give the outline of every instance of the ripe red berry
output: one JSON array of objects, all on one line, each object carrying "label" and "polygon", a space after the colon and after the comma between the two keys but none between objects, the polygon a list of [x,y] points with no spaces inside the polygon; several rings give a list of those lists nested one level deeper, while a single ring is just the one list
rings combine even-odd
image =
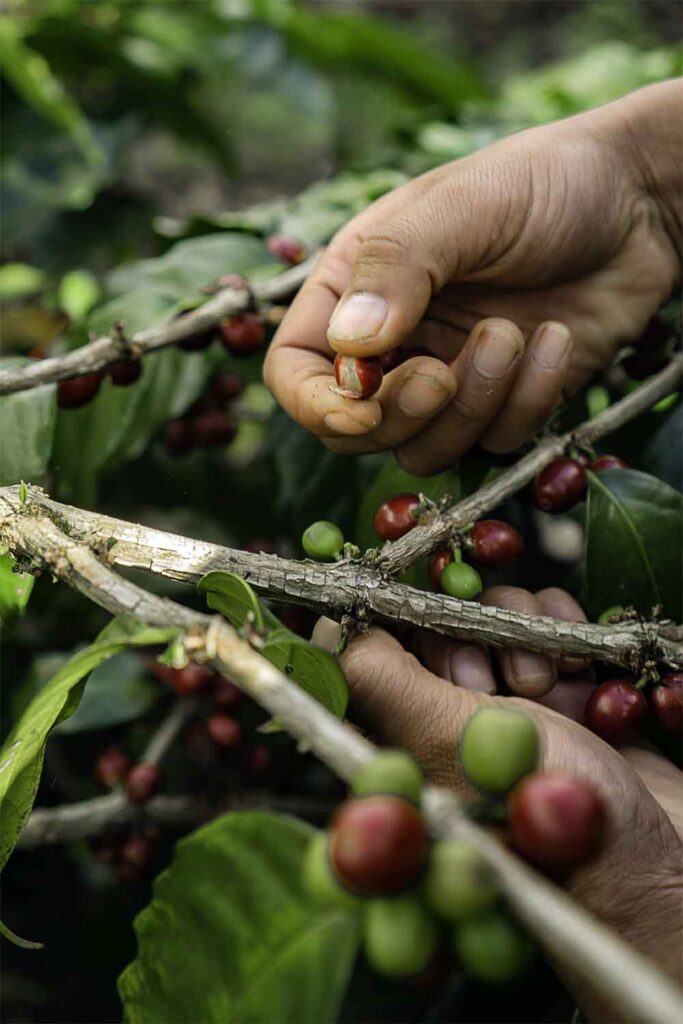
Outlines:
[{"label": "ripe red berry", "polygon": [[242,730],[240,724],[231,716],[223,712],[216,712],[208,717],[206,725],[208,734],[213,741],[218,745],[227,748],[234,748],[239,746],[242,741]]},{"label": "ripe red berry", "polygon": [[84,406],[94,399],[100,388],[102,380],[102,373],[98,371],[77,377],[59,381],[57,387],[57,403],[60,409],[76,409]]},{"label": "ripe red berry", "polygon": [[523,552],[524,544],[522,536],[517,529],[505,522],[497,520],[481,520],[475,524],[470,534],[471,547],[469,556],[479,564],[494,569],[500,568],[511,565]]},{"label": "ripe red berry", "polygon": [[194,441],[194,433],[192,424],[189,420],[177,419],[167,423],[164,430],[163,441],[166,451],[173,456],[178,456],[187,453],[193,447]]},{"label": "ripe red berry", "polygon": [[130,759],[120,747],[112,746],[103,751],[98,757],[94,765],[94,772],[96,779],[100,785],[107,789],[112,789],[118,783],[124,780],[130,768]]},{"label": "ripe red berry", "polygon": [[566,869],[583,860],[592,852],[599,840],[604,817],[603,805],[593,787],[583,781],[557,773],[537,773],[526,777],[515,788],[508,799],[508,814],[513,844],[524,857],[541,867],[555,869]]},{"label": "ripe red berry", "polygon": [[266,339],[266,332],[262,317],[258,314],[251,312],[245,312],[240,314],[227,317],[220,321],[219,327],[223,345],[234,356],[246,356],[262,348]]},{"label": "ripe red berry", "polygon": [[615,455],[607,454],[598,457],[587,465],[587,469],[595,473],[605,470],[615,468],[628,468],[626,461]]},{"label": "ripe red berry", "polygon": [[195,417],[193,424],[193,432],[196,445],[204,447],[228,444],[235,438],[236,428],[233,418],[227,413],[216,411],[207,411]]},{"label": "ripe red berry", "polygon": [[153,853],[153,844],[146,836],[140,835],[132,835],[124,844],[121,852],[124,862],[140,868],[146,867],[149,863]]},{"label": "ripe red berry", "polygon": [[142,371],[142,363],[140,359],[129,358],[121,360],[114,363],[108,368],[108,374],[113,384],[117,386],[128,386],[133,384],[140,378]]},{"label": "ripe red berry", "polygon": [[211,331],[204,331],[204,332],[193,335],[181,341],[177,342],[177,347],[184,351],[191,352],[195,352],[204,350],[210,346],[216,336],[215,332]]},{"label": "ripe red berry", "polygon": [[177,669],[163,664],[153,658],[144,660],[148,669],[158,680],[172,687],[181,696],[193,696],[205,691],[209,682],[213,677],[213,672],[204,666],[191,661],[182,669]]},{"label": "ripe red berry", "polygon": [[414,805],[398,797],[378,795],[348,801],[339,808],[332,821],[330,835],[330,855],[332,868],[339,880],[354,892],[361,895],[386,895],[398,892],[415,882],[426,860],[429,842],[423,817]]},{"label": "ripe red berry", "polygon": [[214,706],[226,711],[234,711],[242,702],[243,694],[232,681],[221,675],[216,675],[214,680],[213,693],[213,700]]},{"label": "ripe red berry", "polygon": [[585,493],[586,487],[586,477],[584,467],[575,459],[561,458],[551,463],[543,469],[536,479],[535,484],[535,500],[539,508],[546,512],[553,513],[565,512],[570,509],[581,500]]},{"label": "ripe red berry", "polygon": [[244,387],[244,381],[238,374],[227,371],[222,371],[215,376],[211,384],[211,396],[221,405],[229,402],[240,395]]},{"label": "ripe red berry", "polygon": [[338,392],[345,397],[356,399],[367,399],[376,393],[382,383],[383,375],[382,367],[378,358],[370,358],[366,359],[337,354],[334,364],[335,379]]},{"label": "ripe red berry", "polygon": [[651,695],[651,702],[655,716],[659,724],[665,731],[674,735],[683,735],[683,672],[668,674],[659,685],[655,687]]},{"label": "ripe red berry", "polygon": [[306,247],[302,243],[296,239],[282,235],[271,235],[267,241],[267,247],[271,255],[284,262],[294,265],[301,263],[307,255]]},{"label": "ripe red berry", "polygon": [[432,589],[438,592],[442,592],[441,581],[441,576],[445,567],[453,560],[453,554],[450,548],[443,548],[436,551],[430,560],[429,569],[429,576]]},{"label": "ripe red berry", "polygon": [[254,783],[258,783],[264,780],[268,775],[272,765],[272,755],[270,749],[263,744],[258,744],[248,751],[244,760],[243,765],[244,772],[248,780]]},{"label": "ripe red berry", "polygon": [[374,527],[376,534],[381,541],[397,540],[416,526],[420,499],[416,494],[402,493],[383,502],[377,509],[374,519]]},{"label": "ripe red berry", "polygon": [[647,715],[648,705],[645,696],[630,681],[623,679],[614,679],[603,683],[592,693],[587,702],[585,716],[588,727],[608,742],[615,744],[622,743]]},{"label": "ripe red berry", "polygon": [[162,770],[155,764],[140,762],[131,768],[126,780],[126,789],[129,800],[134,803],[144,803],[156,794],[160,788],[163,780]]}]

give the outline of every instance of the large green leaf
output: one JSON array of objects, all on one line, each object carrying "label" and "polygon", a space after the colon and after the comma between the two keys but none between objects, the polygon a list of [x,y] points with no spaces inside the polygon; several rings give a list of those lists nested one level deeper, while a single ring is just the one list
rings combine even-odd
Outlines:
[{"label": "large green leaf", "polygon": [[[54,429],[56,416],[55,385],[51,384],[0,397],[0,486],[24,481],[41,483],[52,450]],[[0,359],[0,366],[5,367],[20,365],[32,361],[16,358]]]},{"label": "large green leaf", "polygon": [[122,974],[118,986],[128,1024],[266,1024],[319,1024],[336,1020],[358,945],[358,927],[354,916],[342,911],[322,912],[312,905],[302,888],[302,861],[312,830],[293,820],[258,812],[228,814],[179,842],[172,865],[155,881],[153,902],[137,917],[138,957]]},{"label": "large green leaf", "polygon": [[197,583],[197,589],[206,596],[208,606],[212,609],[217,610],[237,628],[242,627],[250,617],[254,627],[259,630],[264,628],[264,610],[251,586],[244,579],[230,572],[214,571],[203,576]]},{"label": "large green leaf", "polygon": [[158,701],[162,695],[162,689],[146,670],[139,657],[129,652],[124,652],[110,658],[97,667],[91,674],[76,713],[56,727],[59,733],[74,733],[110,727],[136,719],[148,712]]},{"label": "large green leaf", "polygon": [[24,573],[17,573],[13,571],[15,560],[8,554],[0,555],[0,620],[8,618],[14,614],[23,612],[28,602],[35,580],[32,575]]},{"label": "large green leaf", "polygon": [[638,471],[615,469],[596,474],[590,473],[586,517],[585,584],[588,611],[593,618],[607,607],[615,604],[632,605],[645,615],[661,601],[666,616],[681,621],[681,585],[683,578],[683,563],[681,547],[681,525],[683,510],[683,499],[680,493],[656,478]]},{"label": "large green leaf", "polygon": [[150,629],[126,619],[117,619],[111,624],[92,645],[79,652],[68,661],[32,700],[0,749],[0,868],[4,865],[11,853],[31,811],[39,782],[47,737],[54,727],[74,713],[79,704],[87,675],[108,658],[123,651],[127,645],[148,646],[168,643],[177,631],[172,629]]}]

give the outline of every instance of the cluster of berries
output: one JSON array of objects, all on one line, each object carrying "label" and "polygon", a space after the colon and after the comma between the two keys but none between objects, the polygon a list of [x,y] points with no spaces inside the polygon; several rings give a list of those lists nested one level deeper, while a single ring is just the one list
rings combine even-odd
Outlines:
[{"label": "cluster of berries", "polygon": [[683,673],[677,672],[665,676],[651,688],[648,699],[640,683],[636,684],[627,678],[615,678],[601,683],[588,699],[585,710],[586,725],[598,735],[611,744],[617,746],[627,741],[651,716],[664,732],[683,739]]},{"label": "cluster of berries", "polygon": [[543,511],[549,513],[561,513],[569,511],[584,498],[587,487],[586,471],[597,473],[610,469],[627,469],[627,463],[617,455],[605,454],[592,459],[582,455],[554,460],[540,472],[534,483],[533,492],[536,505]]},{"label": "cluster of berries", "polygon": [[212,380],[206,393],[191,406],[183,416],[167,423],[164,430],[163,441],[166,451],[173,456],[181,456],[195,448],[221,446],[228,446],[236,435],[237,427],[235,418],[230,409],[231,404],[238,398],[244,388],[244,382],[238,374],[224,370],[217,373]]}]

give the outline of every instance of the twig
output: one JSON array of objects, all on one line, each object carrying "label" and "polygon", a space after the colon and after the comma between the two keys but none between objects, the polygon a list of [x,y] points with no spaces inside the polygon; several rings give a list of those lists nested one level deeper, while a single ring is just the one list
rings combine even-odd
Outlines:
[{"label": "twig", "polygon": [[195,702],[187,699],[180,699],[175,702],[167,716],[162,722],[153,735],[140,760],[146,763],[157,765],[161,763],[187,720],[195,709]]}]

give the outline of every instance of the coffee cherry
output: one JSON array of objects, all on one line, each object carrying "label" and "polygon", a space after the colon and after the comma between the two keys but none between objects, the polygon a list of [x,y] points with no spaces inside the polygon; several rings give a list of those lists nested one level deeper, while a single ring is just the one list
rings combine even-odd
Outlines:
[{"label": "coffee cherry", "polygon": [[446,565],[441,575],[441,588],[444,593],[462,600],[473,600],[483,589],[483,583],[477,571],[471,566],[463,562],[453,561]]},{"label": "coffee cherry", "polygon": [[387,794],[400,797],[419,806],[423,781],[422,771],[411,756],[401,750],[385,750],[378,754],[358,772],[353,782],[353,792],[356,797],[370,796],[380,794]]},{"label": "coffee cherry", "polygon": [[558,513],[568,511],[583,498],[586,488],[586,477],[584,467],[575,459],[563,458],[554,461],[544,468],[536,479],[534,488],[536,504],[544,511],[550,513]]},{"label": "coffee cherry", "polygon": [[215,331],[206,331],[191,336],[176,343],[178,348],[184,351],[191,352],[203,351],[210,346],[216,336]]},{"label": "coffee cherry", "polygon": [[647,714],[648,706],[645,696],[630,681],[623,679],[614,679],[602,683],[590,696],[586,705],[585,717],[587,726],[609,743],[618,744],[624,741],[635,728],[640,724]]},{"label": "coffee cherry", "polygon": [[264,322],[260,315],[252,312],[245,312],[237,315],[227,317],[220,321],[219,328],[223,345],[233,356],[245,356],[261,349],[265,343],[266,337]]},{"label": "coffee cherry", "polygon": [[173,456],[178,456],[186,453],[191,450],[194,444],[194,432],[192,423],[189,420],[178,419],[168,422],[164,429],[163,441],[166,451]]},{"label": "coffee cherry", "polygon": [[382,368],[378,358],[360,358],[338,354],[335,359],[334,366],[335,379],[338,393],[348,398],[357,399],[367,399],[377,392],[382,382],[383,376]]},{"label": "coffee cherry", "polygon": [[663,730],[674,735],[683,735],[683,672],[669,674],[663,678],[661,684],[655,687],[651,695],[651,702],[655,717]]},{"label": "coffee cherry", "polygon": [[95,398],[100,388],[103,374],[99,371],[59,381],[57,385],[57,403],[60,409],[76,409],[85,406]]},{"label": "coffee cherry", "polygon": [[116,386],[129,386],[136,382],[140,377],[142,373],[142,361],[139,359],[130,358],[114,362],[108,369],[108,374],[112,383]]},{"label": "coffee cherry", "polygon": [[322,520],[313,523],[307,527],[302,536],[302,545],[308,557],[321,561],[334,561],[339,558],[344,542],[344,538],[340,529],[333,522]]},{"label": "coffee cherry", "polygon": [[626,461],[615,455],[606,454],[598,457],[587,465],[587,469],[595,473],[614,468],[628,468]]},{"label": "coffee cherry", "polygon": [[218,411],[209,411],[196,416],[192,426],[195,443],[199,446],[206,447],[222,445],[228,445],[234,438],[236,434],[236,427],[233,419],[229,414]]},{"label": "coffee cherry", "polygon": [[98,757],[94,765],[95,778],[101,786],[107,789],[111,789],[124,780],[130,768],[130,759],[120,747],[112,746],[104,750]]},{"label": "coffee cherry", "polygon": [[370,965],[379,973],[388,977],[414,976],[424,971],[436,954],[439,941],[438,930],[430,915],[414,894],[408,894],[390,899],[371,900],[366,910],[363,925],[365,954]]},{"label": "coffee cherry", "polygon": [[533,947],[528,938],[501,912],[492,910],[487,913],[473,918],[456,926],[453,943],[455,951],[465,971],[477,980],[490,984],[505,984],[512,981],[527,970],[533,958]]},{"label": "coffee cherry", "polygon": [[223,712],[215,712],[208,717],[206,724],[208,736],[218,745],[225,748],[234,748],[239,746],[242,741],[242,730],[240,724],[231,716]]},{"label": "coffee cherry", "polygon": [[490,872],[476,848],[462,841],[447,840],[434,843],[430,854],[423,887],[426,898],[432,910],[446,920],[454,922],[463,921],[488,909],[496,901],[498,894]]},{"label": "coffee cherry", "polygon": [[258,744],[247,752],[243,765],[243,769],[247,779],[251,782],[257,784],[264,781],[268,775],[271,769],[273,760],[271,752],[269,748],[263,744]]},{"label": "coffee cherry", "polygon": [[497,520],[481,520],[475,524],[469,536],[471,546],[469,556],[472,560],[481,565],[494,569],[510,566],[523,552],[524,544],[522,536],[517,529],[505,522]]},{"label": "coffee cherry", "polygon": [[441,577],[444,569],[453,559],[453,551],[449,548],[443,548],[436,551],[430,560],[428,572],[431,585],[433,590],[441,592]]},{"label": "coffee cherry", "polygon": [[140,868],[146,867],[150,862],[153,852],[153,845],[147,837],[142,835],[132,835],[124,844],[121,853],[123,860],[127,863]]},{"label": "coffee cherry", "polygon": [[180,696],[194,696],[205,691],[213,675],[212,671],[203,666],[191,661],[183,669],[177,669],[163,664],[153,658],[148,658],[145,663],[150,672],[160,681],[171,686]]},{"label": "coffee cherry", "polygon": [[133,803],[140,804],[144,803],[156,794],[160,788],[163,780],[163,775],[160,768],[155,764],[140,762],[132,767],[126,779],[126,789],[129,800]]},{"label": "coffee cherry", "polygon": [[424,821],[418,810],[408,802],[394,796],[371,796],[348,801],[339,808],[332,822],[330,843],[332,869],[341,882],[358,895],[384,895],[400,891],[415,881],[425,861],[428,850],[428,840]]},{"label": "coffee cherry", "polygon": [[614,605],[604,610],[599,616],[597,620],[598,624],[603,625],[615,624],[613,620],[617,620],[623,615],[625,608],[621,605]]},{"label": "coffee cherry", "polygon": [[333,875],[330,865],[329,854],[329,840],[326,832],[317,832],[308,845],[304,859],[303,870],[303,877],[304,887],[313,900],[321,906],[352,910],[359,908],[359,900],[340,885]]},{"label": "coffee cherry", "polygon": [[242,702],[243,696],[241,692],[233,682],[221,675],[215,677],[213,688],[213,700],[214,706],[226,711],[234,711]]},{"label": "coffee cherry", "polygon": [[522,780],[508,797],[508,813],[513,845],[524,857],[542,868],[567,869],[587,858],[599,842],[604,818],[604,810],[601,800],[592,786],[583,781],[557,773],[535,773]]},{"label": "coffee cherry", "polygon": [[231,401],[240,395],[244,388],[244,381],[242,377],[235,373],[227,371],[220,371],[214,378],[211,384],[210,393],[217,403],[223,405]]},{"label": "coffee cherry", "polygon": [[302,262],[305,258],[307,254],[306,248],[301,242],[296,239],[282,235],[272,235],[267,240],[267,247],[270,254],[281,261],[292,265],[296,265]]},{"label": "coffee cherry", "polygon": [[402,493],[383,502],[377,509],[374,519],[374,525],[375,533],[382,542],[388,540],[395,541],[407,533],[417,525],[417,518],[419,514],[420,500],[416,494]]},{"label": "coffee cherry", "polygon": [[481,790],[497,794],[503,794],[510,790],[518,780],[535,768],[539,753],[539,739],[537,727],[531,718],[524,713],[501,706],[489,706],[481,709],[471,716],[465,726],[461,737],[460,752],[462,767],[469,781]]}]

